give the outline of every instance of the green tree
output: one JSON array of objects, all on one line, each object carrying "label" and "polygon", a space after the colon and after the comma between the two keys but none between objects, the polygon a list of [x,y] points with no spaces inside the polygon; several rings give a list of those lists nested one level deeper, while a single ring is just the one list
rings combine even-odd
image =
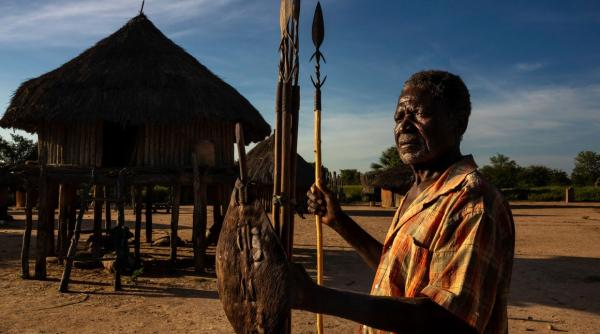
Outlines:
[{"label": "green tree", "polygon": [[539,165],[533,165],[531,166],[521,168],[518,178],[518,186],[523,187],[539,187],[553,185],[568,185],[571,183],[566,173],[566,172],[556,169],[552,169],[548,167]]},{"label": "green tree", "polygon": [[371,166],[372,169],[376,170],[399,166],[399,165],[403,164],[400,158],[396,146],[391,146],[382,152],[378,163],[372,163]]},{"label": "green tree", "polygon": [[581,151],[575,158],[575,166],[572,172],[571,177],[574,184],[579,185],[594,185],[600,177],[600,154],[592,151]]},{"label": "green tree", "polygon": [[521,168],[515,161],[510,159],[508,156],[498,153],[497,155],[490,157],[490,165],[483,166],[480,170],[485,177],[498,188],[511,188],[518,185]]},{"label": "green tree", "polygon": [[360,184],[360,172],[359,172],[355,169],[344,169],[340,170],[340,177],[343,184],[348,185],[355,185]]},{"label": "green tree", "polygon": [[8,141],[0,137],[0,162],[7,164],[16,164],[23,163],[28,160],[37,160],[37,143],[18,134],[11,134],[11,141]]}]

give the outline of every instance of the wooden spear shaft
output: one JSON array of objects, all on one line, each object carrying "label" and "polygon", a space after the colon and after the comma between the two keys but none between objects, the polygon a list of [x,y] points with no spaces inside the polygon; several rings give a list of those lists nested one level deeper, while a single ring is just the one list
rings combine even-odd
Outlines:
[{"label": "wooden spear shaft", "polygon": [[[321,7],[318,1],[314,15],[312,29],[312,38],[315,49],[315,53],[310,57],[315,59],[315,73],[316,79],[310,78],[315,88],[314,126],[314,134],[315,172],[315,182],[318,188],[322,188],[321,131],[321,88],[325,82],[326,76],[321,82],[320,73],[320,61],[323,57],[320,48],[324,38],[324,25]],[[323,276],[323,249],[322,220],[318,213],[315,217],[316,223],[317,255],[317,284],[322,286]],[[323,334],[323,319],[322,314],[317,314],[317,334]]]}]

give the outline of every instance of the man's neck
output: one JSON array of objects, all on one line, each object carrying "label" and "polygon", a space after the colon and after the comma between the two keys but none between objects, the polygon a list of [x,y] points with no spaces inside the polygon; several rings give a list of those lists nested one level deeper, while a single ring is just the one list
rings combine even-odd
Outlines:
[{"label": "man's neck", "polygon": [[426,163],[411,165],[415,178],[415,184],[418,189],[426,187],[436,180],[453,164],[463,157],[460,151],[458,147],[449,151],[434,161]]}]

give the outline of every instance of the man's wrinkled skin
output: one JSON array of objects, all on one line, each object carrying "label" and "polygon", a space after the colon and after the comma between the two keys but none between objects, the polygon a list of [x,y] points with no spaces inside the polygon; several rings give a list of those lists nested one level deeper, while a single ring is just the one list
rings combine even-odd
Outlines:
[{"label": "man's wrinkled skin", "polygon": [[[455,316],[426,297],[410,298],[375,296],[338,290],[316,285],[300,265],[291,265],[295,284],[293,295],[294,308],[346,318],[371,327],[389,331],[405,333],[472,333],[473,329]],[[394,136],[399,154],[403,162],[411,167],[415,176],[415,184],[408,190],[400,215],[418,195],[431,184],[451,165],[462,158],[459,145],[466,126],[458,121],[450,111],[430,96],[426,90],[406,85],[400,97],[395,114]],[[314,185],[307,194],[309,211],[322,217],[322,221],[342,236],[359,254],[369,267],[376,271],[382,252],[382,244],[370,235],[342,211],[339,204],[328,189]]]}]

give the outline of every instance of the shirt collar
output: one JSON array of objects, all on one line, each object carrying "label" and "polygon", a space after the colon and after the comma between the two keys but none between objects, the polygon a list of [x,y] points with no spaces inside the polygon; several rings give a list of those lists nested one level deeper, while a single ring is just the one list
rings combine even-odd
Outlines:
[{"label": "shirt collar", "polygon": [[458,161],[453,164],[432,184],[421,193],[409,206],[401,216],[399,214],[404,198],[393,220],[392,227],[388,233],[386,239],[388,239],[408,220],[420,212],[430,203],[431,203],[441,196],[446,194],[454,190],[461,185],[467,176],[478,168],[471,154],[463,157]]}]

